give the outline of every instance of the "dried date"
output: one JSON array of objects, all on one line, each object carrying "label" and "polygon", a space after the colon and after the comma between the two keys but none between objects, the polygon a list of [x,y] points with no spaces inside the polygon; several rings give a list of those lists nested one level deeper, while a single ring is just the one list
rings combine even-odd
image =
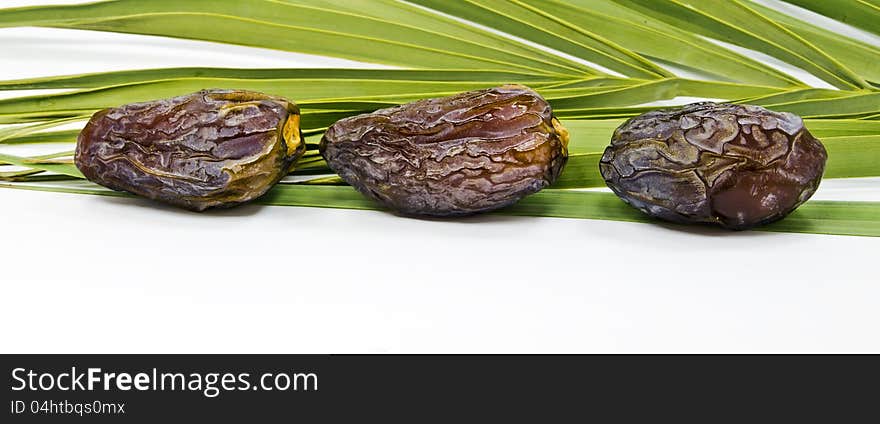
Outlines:
[{"label": "dried date", "polygon": [[746,229],[781,219],[807,200],[818,189],[828,154],[822,144],[809,133],[798,116],[788,113],[778,113],[756,106],[705,102],[674,109],[651,112],[631,119],[617,129],[600,162],[600,171],[608,186],[626,202],[652,216],[675,222],[717,224],[730,229]]},{"label": "dried date", "polygon": [[121,190],[199,212],[212,207],[230,207],[259,197],[281,179],[305,150],[299,125],[299,109],[295,104],[285,99],[254,92],[227,90],[206,90],[184,96],[127,105],[98,111],[79,134],[74,163],[87,179],[115,190]]},{"label": "dried date", "polygon": [[340,120],[328,129],[320,144],[320,149],[329,166],[347,182],[365,195],[392,209],[410,215],[452,216],[477,213],[505,207],[552,184],[558,177],[566,161],[568,133],[553,115],[549,104],[531,89],[517,84],[463,93],[454,96],[422,100]]}]

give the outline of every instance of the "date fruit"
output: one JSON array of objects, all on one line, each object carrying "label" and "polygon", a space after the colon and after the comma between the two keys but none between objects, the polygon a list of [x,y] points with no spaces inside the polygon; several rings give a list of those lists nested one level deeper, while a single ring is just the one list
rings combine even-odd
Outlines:
[{"label": "date fruit", "polygon": [[568,133],[553,115],[549,104],[533,90],[521,85],[507,85],[494,88],[467,92],[448,97],[422,100],[340,120],[327,130],[320,144],[320,151],[330,167],[344,180],[363,194],[394,210],[410,215],[453,216],[477,213],[505,207],[552,184],[560,174],[567,158]]},{"label": "date fruit", "polygon": [[650,112],[629,120],[617,129],[600,162],[600,171],[608,186],[627,203],[654,217],[681,223],[710,223],[737,230],[746,229],[781,219],[807,200],[817,189],[823,173],[827,155],[824,146],[807,131],[801,118],[790,113],[776,113],[757,106],[703,102],[674,109]]},{"label": "date fruit", "polygon": [[254,92],[230,90],[205,90],[193,94],[106,109],[95,113],[79,135],[75,155],[75,164],[88,180],[115,190],[121,190],[199,212],[208,208],[233,206],[261,196],[282,178],[306,149],[299,126],[299,109],[294,103],[285,99]]}]

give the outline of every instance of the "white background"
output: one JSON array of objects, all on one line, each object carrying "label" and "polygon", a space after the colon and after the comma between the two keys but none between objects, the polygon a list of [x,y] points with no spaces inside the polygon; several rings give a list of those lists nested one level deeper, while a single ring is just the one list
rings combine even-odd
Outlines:
[{"label": "white background", "polygon": [[[486,216],[447,221],[400,218],[387,213],[309,208],[244,206],[233,210],[195,214],[136,200],[0,189],[0,268],[0,351],[7,353],[197,353],[540,352],[879,352],[880,287],[877,269],[880,238],[673,229],[657,225],[566,219]],[[182,66],[243,66],[273,67],[364,66],[353,62],[273,51],[152,37],[27,28],[0,29],[0,79],[151,67]],[[815,199],[880,200],[880,179],[825,181]],[[35,3],[5,0],[1,6]]]}]

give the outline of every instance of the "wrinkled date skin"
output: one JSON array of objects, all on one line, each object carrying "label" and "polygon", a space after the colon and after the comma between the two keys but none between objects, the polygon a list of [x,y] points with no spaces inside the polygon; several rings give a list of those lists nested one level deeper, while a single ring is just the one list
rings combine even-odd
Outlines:
[{"label": "wrinkled date skin", "polygon": [[552,184],[558,177],[566,161],[568,133],[553,116],[549,104],[531,89],[517,84],[463,93],[449,97],[428,99],[340,120],[327,130],[320,144],[320,151],[330,167],[347,182],[365,195],[396,211],[409,215],[452,216],[472,214],[505,207]]},{"label": "wrinkled date skin", "polygon": [[299,126],[299,109],[295,104],[285,99],[254,92],[227,90],[205,90],[192,94],[173,98],[126,105],[97,112],[79,135],[75,155],[75,164],[87,179],[115,190],[121,190],[195,211],[202,211],[208,208],[233,206],[261,196],[284,176],[305,150]]},{"label": "wrinkled date skin", "polygon": [[710,223],[737,230],[746,229],[781,219],[807,200],[817,190],[828,154],[822,144],[809,133],[798,116],[788,113],[776,113],[757,106],[724,104],[705,102],[669,110],[651,112],[631,119],[617,129],[600,162],[600,171],[608,186],[626,202],[652,216],[679,223]]}]

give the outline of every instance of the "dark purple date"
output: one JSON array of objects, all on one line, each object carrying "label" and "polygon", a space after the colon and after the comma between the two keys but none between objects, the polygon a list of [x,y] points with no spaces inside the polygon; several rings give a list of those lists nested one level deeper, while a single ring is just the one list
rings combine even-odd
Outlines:
[{"label": "dark purple date", "polygon": [[282,178],[305,150],[299,126],[299,109],[295,104],[285,99],[254,92],[226,90],[207,90],[180,97],[126,105],[97,112],[79,135],[75,155],[75,164],[87,179],[115,190],[121,190],[195,211],[201,211],[208,208],[233,206],[261,196]]},{"label": "dark purple date", "polygon": [[414,215],[451,216],[477,213],[505,207],[552,184],[558,177],[566,161],[568,133],[553,116],[549,104],[538,94],[525,86],[509,85],[464,93],[448,97],[423,100],[341,120],[330,127],[321,141],[320,149],[329,166],[347,182],[365,195],[396,211]]},{"label": "dark purple date", "polygon": [[717,224],[730,229],[745,229],[781,219],[807,200],[818,189],[828,154],[822,144],[809,133],[797,115],[773,112],[757,106],[708,103],[690,104],[681,108],[651,112],[631,119],[617,129],[600,162],[600,171],[609,187],[626,202],[652,216],[675,222]]}]

